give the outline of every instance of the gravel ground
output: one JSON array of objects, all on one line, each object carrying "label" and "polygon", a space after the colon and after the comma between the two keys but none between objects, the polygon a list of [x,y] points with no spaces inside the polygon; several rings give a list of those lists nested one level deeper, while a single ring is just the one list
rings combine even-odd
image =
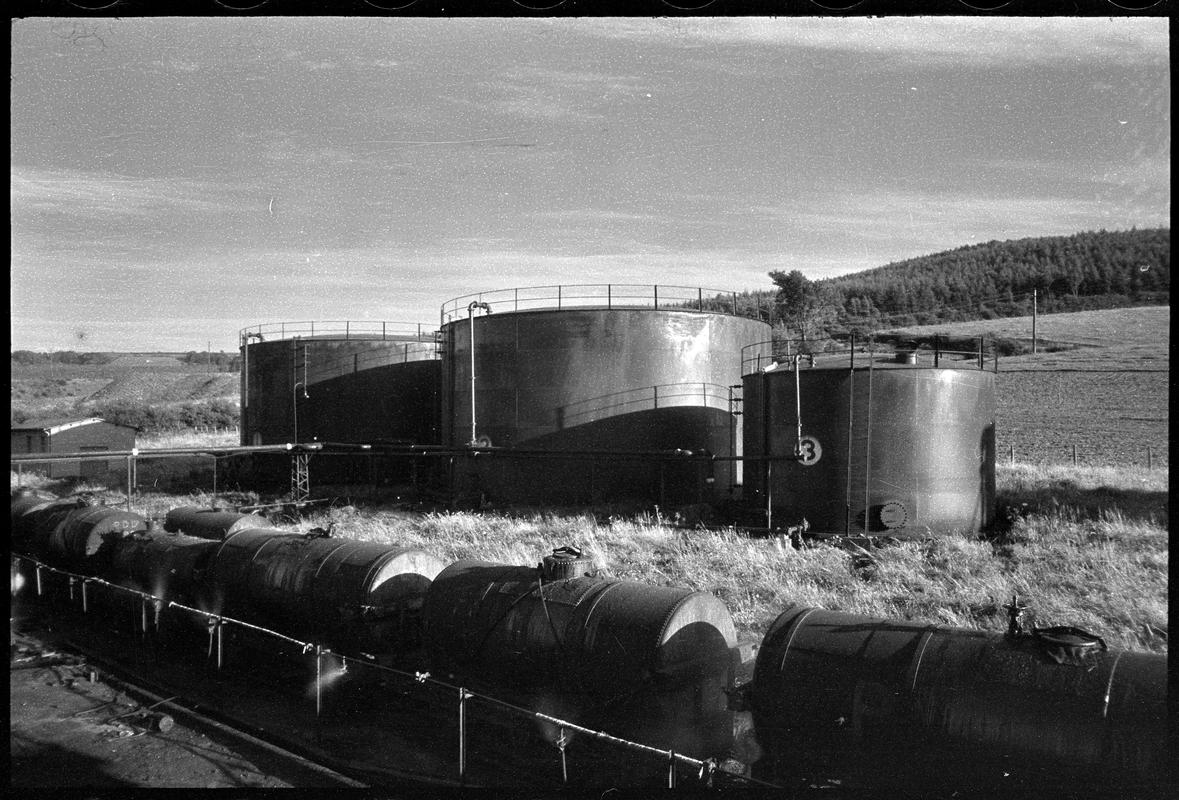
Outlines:
[{"label": "gravel ground", "polygon": [[143,787],[210,788],[278,788],[331,785],[307,771],[275,762],[275,757],[265,753],[247,753],[229,737],[212,730],[206,732],[168,717],[161,725],[159,713],[142,715],[143,707],[79,658],[66,655],[35,634],[14,636],[10,669],[10,786],[17,788]]}]

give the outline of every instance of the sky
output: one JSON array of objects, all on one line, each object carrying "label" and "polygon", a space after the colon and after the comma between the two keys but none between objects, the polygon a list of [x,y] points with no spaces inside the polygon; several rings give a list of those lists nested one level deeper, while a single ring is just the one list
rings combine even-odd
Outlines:
[{"label": "sky", "polygon": [[816,280],[985,241],[1170,225],[1170,66],[1167,18],[895,18],[505,19],[255,18],[22,19],[11,24],[11,329],[13,350],[235,350],[241,327],[278,321],[345,320],[438,324],[441,303],[472,292],[553,284],[662,284],[734,291],[773,289],[768,271],[797,269]]}]

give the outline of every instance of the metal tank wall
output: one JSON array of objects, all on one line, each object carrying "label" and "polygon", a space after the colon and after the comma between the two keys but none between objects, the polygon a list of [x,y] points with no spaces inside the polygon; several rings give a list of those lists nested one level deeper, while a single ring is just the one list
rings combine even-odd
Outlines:
[{"label": "metal tank wall", "polygon": [[[572,308],[487,314],[474,317],[476,438],[497,447],[557,452],[586,451],[634,452],[687,450],[724,456],[741,452],[740,417],[733,416],[730,388],[739,382],[741,349],[769,337],[768,324],[722,313],[662,309]],[[731,462],[671,460],[659,463],[624,457],[604,461],[573,457],[533,459],[508,457],[485,459],[470,470],[476,492],[518,501],[584,502],[629,496],[666,497],[668,501],[693,502],[722,499],[738,477]],[[471,318],[461,318],[444,325],[442,443],[455,446],[468,445],[471,437]]]},{"label": "metal tank wall", "polygon": [[[975,366],[950,368],[898,363],[896,358],[858,355],[854,368],[847,353],[810,366],[804,359],[797,375],[790,363],[743,377],[745,499],[757,508],[769,507],[774,528],[807,524],[812,533],[884,535],[906,538],[979,530],[992,522],[995,497],[995,374]],[[798,396],[801,400],[804,461],[793,459],[797,442]],[[783,458],[768,463],[757,459],[766,456]]]},{"label": "metal tank wall", "polygon": [[433,333],[374,333],[365,329],[314,333],[309,323],[290,323],[243,331],[243,360],[241,444],[245,445],[276,444],[299,441],[370,443],[384,441],[436,443],[440,368]]}]

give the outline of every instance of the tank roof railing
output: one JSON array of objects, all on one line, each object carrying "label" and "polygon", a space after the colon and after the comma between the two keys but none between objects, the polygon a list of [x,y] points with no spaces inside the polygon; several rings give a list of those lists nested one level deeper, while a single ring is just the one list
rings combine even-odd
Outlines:
[{"label": "tank roof railing", "polygon": [[887,365],[931,368],[991,370],[998,373],[998,352],[992,347],[987,349],[985,339],[978,339],[978,348],[970,351],[945,349],[936,344],[913,347],[853,338],[846,341],[823,340],[819,342],[796,339],[786,340],[769,340],[746,345],[741,351],[741,372],[743,376],[766,370],[771,365],[792,366],[794,356],[801,356],[800,363],[804,368],[815,367],[830,368],[844,366],[849,368]]},{"label": "tank roof railing", "polygon": [[682,286],[610,283],[606,284],[567,284],[508,288],[475,293],[448,300],[441,307],[441,325],[467,317],[472,303],[488,303],[492,313],[542,310],[591,309],[645,309],[694,311],[738,315],[738,298],[742,293],[729,290]]},{"label": "tank roof railing", "polygon": [[239,332],[239,339],[244,343],[253,339],[264,341],[304,338],[322,338],[413,341],[434,341],[436,331],[431,325],[424,323],[395,322],[366,320],[341,320],[337,321],[302,321],[262,323],[242,328]]}]

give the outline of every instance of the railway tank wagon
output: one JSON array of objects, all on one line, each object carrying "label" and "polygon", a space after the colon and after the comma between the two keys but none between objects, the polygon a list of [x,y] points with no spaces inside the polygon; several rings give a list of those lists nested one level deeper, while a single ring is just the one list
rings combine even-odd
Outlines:
[{"label": "railway tank wagon", "polygon": [[905,351],[865,353],[852,351],[783,358],[776,362],[750,350],[743,362],[744,445],[746,457],[745,500],[767,512],[777,527],[803,525],[815,533],[918,538],[979,530],[992,523],[995,497],[995,377],[990,365],[979,355]]},{"label": "railway tank wagon", "polygon": [[[758,654],[748,697],[759,742],[765,754],[754,766],[754,776],[786,785],[818,775],[841,775],[876,788],[893,787],[905,796],[953,796],[969,788],[978,797],[1084,796],[1096,786],[1117,787],[1118,797],[1159,797],[1171,779],[1166,692],[1166,658],[1158,654],[1114,651],[1101,638],[1069,626],[1025,629],[1020,618],[1013,619],[1006,634],[868,617],[796,605],[787,607],[767,631]],[[1020,610],[1014,600],[1008,613]]]},{"label": "railway tank wagon", "polygon": [[443,374],[442,443],[459,448],[473,442],[506,450],[493,459],[474,459],[474,490],[495,499],[525,502],[581,502],[626,497],[667,498],[669,502],[706,502],[723,498],[740,477],[729,461],[617,458],[607,462],[580,455],[588,452],[738,455],[741,447],[740,426],[730,390],[739,381],[741,349],[768,338],[769,325],[724,310],[709,310],[703,299],[710,290],[609,285],[547,287],[489,292],[451,300],[442,307]]},{"label": "railway tank wagon", "polygon": [[244,530],[228,535],[212,553],[204,580],[208,609],[218,614],[237,615],[255,624],[276,625],[296,636],[319,637],[339,649],[383,653],[390,645],[416,647],[421,632],[413,628],[419,617],[427,586],[445,565],[436,557],[419,549],[310,534],[289,534],[268,528]]},{"label": "railway tank wagon", "polygon": [[645,743],[702,758],[728,751],[734,727],[725,692],[733,686],[737,640],[733,619],[722,602],[709,593],[596,576],[592,561],[571,548],[560,548],[535,568],[468,560],[456,562],[437,575],[427,591],[424,616],[432,672],[500,694],[510,692],[525,704],[566,719],[598,726]]}]

